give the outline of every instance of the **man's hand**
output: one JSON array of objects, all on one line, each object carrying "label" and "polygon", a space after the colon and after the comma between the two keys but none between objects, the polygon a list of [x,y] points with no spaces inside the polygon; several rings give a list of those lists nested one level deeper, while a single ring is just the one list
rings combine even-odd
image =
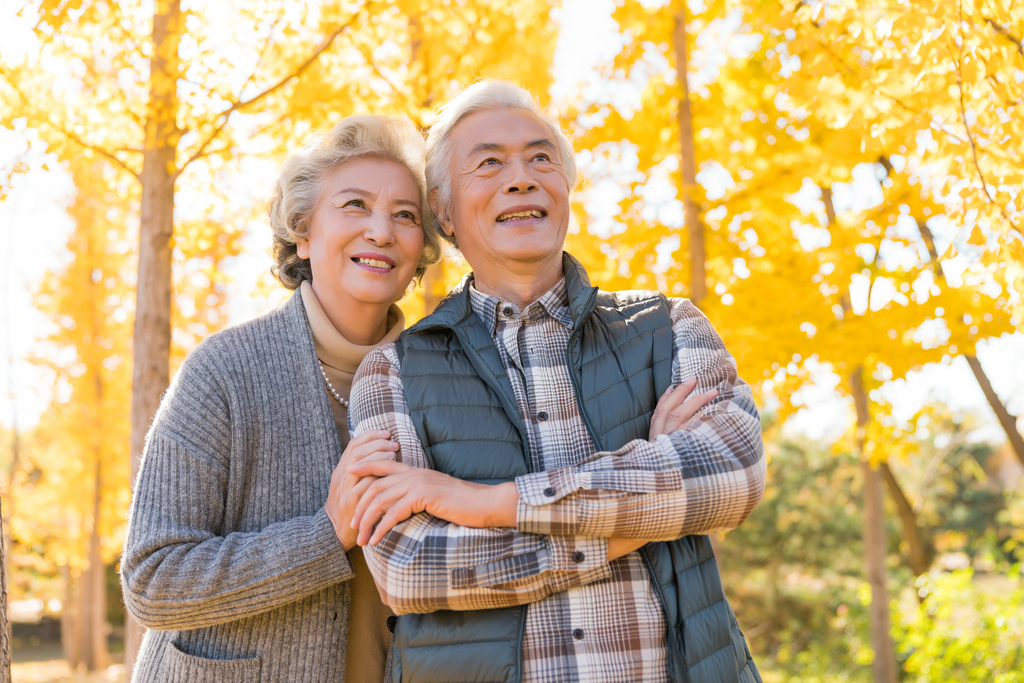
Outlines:
[{"label": "man's hand", "polygon": [[649,440],[653,440],[656,436],[668,434],[681,428],[705,406],[718,395],[717,390],[713,389],[703,393],[691,396],[697,382],[695,377],[683,382],[674,389],[670,387],[659,399],[651,421]]},{"label": "man's hand", "polygon": [[[670,387],[660,398],[652,417],[649,441],[660,435],[668,434],[681,428],[702,408],[717,396],[717,390],[712,390],[690,397],[696,385],[696,378],[690,378],[674,388]],[[640,548],[650,541],[639,539],[608,538],[607,558],[609,562]]]},{"label": "man's hand", "polygon": [[492,485],[475,484],[433,470],[417,468],[390,460],[366,459],[349,466],[349,473],[357,477],[376,478],[362,494],[351,521],[352,529],[358,528],[358,545],[376,544],[397,524],[420,512],[426,512],[436,517],[461,526],[476,528],[495,527],[515,527],[519,494],[514,482]]},{"label": "man's hand", "polygon": [[339,540],[346,552],[356,545],[357,531],[350,524],[356,505],[376,478],[355,476],[347,470],[353,463],[386,460],[391,462],[399,448],[398,444],[390,439],[390,431],[370,430],[350,441],[332,475],[328,496],[325,507]]}]

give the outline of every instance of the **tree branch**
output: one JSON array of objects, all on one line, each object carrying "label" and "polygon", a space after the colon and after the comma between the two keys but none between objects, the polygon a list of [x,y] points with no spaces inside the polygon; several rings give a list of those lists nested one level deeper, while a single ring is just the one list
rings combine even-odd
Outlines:
[{"label": "tree branch", "polygon": [[1008,29],[991,18],[987,17],[983,17],[985,22],[989,24],[995,31],[1008,39],[1017,46],[1019,54],[1024,55],[1024,43],[1022,43],[1021,39],[1014,36]]},{"label": "tree branch", "polygon": [[[956,77],[958,89],[961,119],[972,153],[972,160],[979,177],[984,194],[990,205],[996,207],[1004,219],[1023,241],[1024,235],[1002,206],[995,201],[988,189],[988,184],[979,163],[977,145],[966,118],[966,111],[964,99],[964,92],[961,68],[961,59],[963,55],[963,41],[961,37],[960,44],[960,58],[954,56],[950,49],[950,55],[954,62],[956,69]],[[960,25],[962,26],[962,7]]]},{"label": "tree branch", "polygon": [[54,126],[60,133],[80,146],[84,148],[92,151],[102,156],[112,162],[131,175],[141,183],[141,178],[139,173],[133,169],[111,152],[104,149],[88,143],[81,139],[76,134],[61,127]]},{"label": "tree branch", "polygon": [[239,99],[221,114],[222,120],[202,143],[196,151],[176,172],[175,178],[191,163],[203,156],[206,148],[221,132],[225,127],[231,114],[247,107],[268,96],[299,76],[315,62],[333,43],[336,38],[345,30],[353,25],[362,12],[368,8],[375,0],[371,0],[352,16],[347,23],[339,26],[326,37],[313,51],[307,59],[297,66],[293,71],[255,95],[245,100]]}]

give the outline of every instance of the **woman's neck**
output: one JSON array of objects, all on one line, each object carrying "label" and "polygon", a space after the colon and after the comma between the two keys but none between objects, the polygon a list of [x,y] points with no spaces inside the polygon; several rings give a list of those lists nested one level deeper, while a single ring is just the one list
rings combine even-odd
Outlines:
[{"label": "woman's neck", "polygon": [[316,282],[311,283],[313,291],[325,314],[338,333],[350,343],[359,346],[373,346],[382,340],[388,332],[387,319],[390,304],[369,304],[361,302],[355,302],[350,299],[342,301],[340,297],[324,295],[318,290]]}]

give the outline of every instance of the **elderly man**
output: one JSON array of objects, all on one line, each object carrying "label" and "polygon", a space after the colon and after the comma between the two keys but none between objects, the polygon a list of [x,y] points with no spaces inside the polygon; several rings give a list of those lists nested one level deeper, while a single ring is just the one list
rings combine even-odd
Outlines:
[{"label": "elderly man", "polygon": [[[432,208],[445,235],[460,249],[474,271],[427,317],[404,333],[399,342],[368,354],[354,382],[350,421],[355,433],[387,428],[401,446],[398,460],[365,460],[348,471],[367,478],[354,521],[383,600],[397,613],[393,673],[395,681],[682,681],[708,683],[761,681],[722,588],[707,533],[739,526],[763,496],[765,469],[759,419],[750,391],[708,320],[690,302],[643,291],[607,293],[592,287],[581,264],[563,251],[576,175],[572,145],[557,125],[543,116],[530,94],[506,82],[484,81],[467,88],[447,105],[429,134],[427,172]],[[687,419],[710,395],[686,398],[694,389],[718,391],[714,400]]]}]

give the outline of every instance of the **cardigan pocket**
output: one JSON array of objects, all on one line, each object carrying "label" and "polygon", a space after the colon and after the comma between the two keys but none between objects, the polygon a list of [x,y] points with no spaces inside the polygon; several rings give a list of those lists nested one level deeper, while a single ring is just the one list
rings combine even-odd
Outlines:
[{"label": "cardigan pocket", "polygon": [[180,650],[173,641],[167,643],[161,670],[155,683],[250,683],[259,680],[261,664],[259,657],[245,659],[223,660],[209,659],[188,654]]}]

